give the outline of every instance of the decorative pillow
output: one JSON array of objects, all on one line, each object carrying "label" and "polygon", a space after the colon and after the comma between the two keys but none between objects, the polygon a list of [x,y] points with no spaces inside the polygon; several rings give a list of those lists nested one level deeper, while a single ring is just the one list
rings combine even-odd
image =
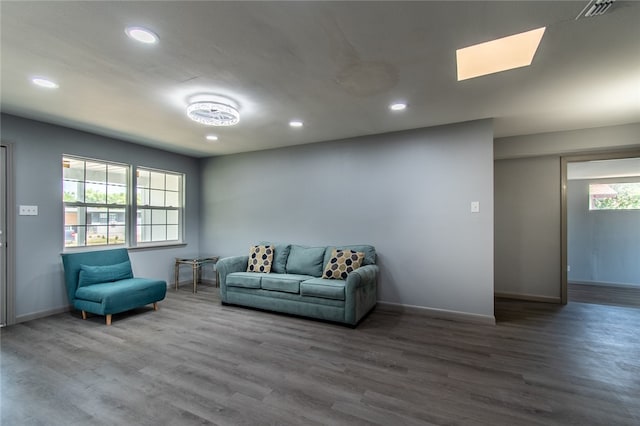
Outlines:
[{"label": "decorative pillow", "polygon": [[130,260],[121,263],[110,265],[97,266],[80,264],[80,270],[79,274],[78,287],[82,287],[97,284],[116,281],[126,279],[133,278]]},{"label": "decorative pillow", "polygon": [[325,268],[323,275],[323,278],[328,279],[337,279],[346,280],[348,274],[360,267],[365,256],[364,252],[358,252],[351,250],[344,250],[334,249],[332,252],[331,257]]},{"label": "decorative pillow", "polygon": [[257,244],[264,245],[272,245],[274,253],[273,262],[271,270],[272,273],[286,273],[286,265],[290,250],[291,244],[273,243],[265,241],[261,241]]},{"label": "decorative pillow", "polygon": [[274,253],[273,246],[269,245],[255,245],[250,248],[249,259],[248,263],[247,272],[270,273],[273,260],[273,255]]}]

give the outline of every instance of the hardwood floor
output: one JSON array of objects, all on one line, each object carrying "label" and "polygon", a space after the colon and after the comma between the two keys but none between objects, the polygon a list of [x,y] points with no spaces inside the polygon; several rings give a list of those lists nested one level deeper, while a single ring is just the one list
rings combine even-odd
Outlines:
[{"label": "hardwood floor", "polygon": [[607,305],[633,307],[640,308],[640,287],[603,285],[589,284],[584,284],[568,283],[568,298],[569,302],[574,302],[591,303]]},{"label": "hardwood floor", "polygon": [[455,425],[640,425],[640,309],[577,303],[562,306],[499,299],[496,304],[497,326],[466,324],[386,311],[379,307],[354,330],[342,326],[247,309],[221,306],[212,287],[202,287],[196,296],[187,289],[171,290],[156,312],[150,306],[127,315],[114,315],[112,326],[105,326],[103,316],[81,320],[79,314],[61,314],[12,326],[1,331],[1,425],[276,425]]}]

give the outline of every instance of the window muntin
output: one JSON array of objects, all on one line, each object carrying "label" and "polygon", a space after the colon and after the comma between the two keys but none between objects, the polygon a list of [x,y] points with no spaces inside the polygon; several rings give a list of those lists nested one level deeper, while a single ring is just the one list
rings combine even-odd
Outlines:
[{"label": "window muntin", "polygon": [[589,183],[589,210],[627,210],[640,209],[640,182],[621,182],[617,183]]},{"label": "window muntin", "polygon": [[137,181],[136,188],[136,240],[141,243],[176,242],[182,239],[181,219],[183,202],[183,175],[178,173],[144,168],[138,168],[136,172]]},{"label": "window muntin", "polygon": [[105,245],[121,245],[127,243],[128,192],[129,171],[130,167],[126,165],[95,160],[64,156],[63,161],[64,243],[65,247],[75,247]]}]

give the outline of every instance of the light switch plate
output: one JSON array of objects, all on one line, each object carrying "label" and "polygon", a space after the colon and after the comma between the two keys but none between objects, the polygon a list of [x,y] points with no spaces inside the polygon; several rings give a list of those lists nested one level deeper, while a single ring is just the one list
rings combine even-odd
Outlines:
[{"label": "light switch plate", "polygon": [[19,208],[19,215],[25,216],[23,215],[32,216],[37,216],[38,214],[38,206],[32,205],[20,205]]},{"label": "light switch plate", "polygon": [[478,213],[480,210],[479,201],[472,201],[471,204],[471,212],[474,213]]}]

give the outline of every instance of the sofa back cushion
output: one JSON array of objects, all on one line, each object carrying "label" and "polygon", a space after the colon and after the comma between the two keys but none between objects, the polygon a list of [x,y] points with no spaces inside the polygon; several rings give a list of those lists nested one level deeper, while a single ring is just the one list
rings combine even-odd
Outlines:
[{"label": "sofa back cushion", "polygon": [[286,269],[287,273],[292,274],[309,275],[315,277],[320,277],[322,274],[324,263],[324,258],[326,247],[310,247],[295,245],[291,245],[289,255],[287,260]]},{"label": "sofa back cushion", "polygon": [[274,255],[271,270],[272,273],[279,273],[283,274],[287,272],[286,269],[287,260],[290,252],[291,245],[289,244],[274,243],[262,241],[258,244],[265,245],[271,245],[274,249]]},{"label": "sofa back cushion", "polygon": [[128,259],[127,261],[111,265],[101,265],[103,266],[87,265],[81,264],[80,269],[78,283],[78,288],[98,284],[133,278],[131,263]]},{"label": "sofa back cushion", "polygon": [[351,250],[357,252],[363,252],[365,255],[364,259],[362,262],[361,266],[376,264],[376,254],[375,247],[370,245],[346,245],[344,246],[333,246],[327,247],[324,256],[323,265],[327,265],[331,259],[333,250],[335,249],[342,250]]},{"label": "sofa back cushion", "polygon": [[129,260],[128,252],[126,248],[112,249],[95,251],[62,253],[62,259],[64,268],[65,282],[67,288],[67,292],[70,304],[74,303],[76,291],[78,287],[79,279],[80,265],[87,265],[98,266],[118,264]]}]

